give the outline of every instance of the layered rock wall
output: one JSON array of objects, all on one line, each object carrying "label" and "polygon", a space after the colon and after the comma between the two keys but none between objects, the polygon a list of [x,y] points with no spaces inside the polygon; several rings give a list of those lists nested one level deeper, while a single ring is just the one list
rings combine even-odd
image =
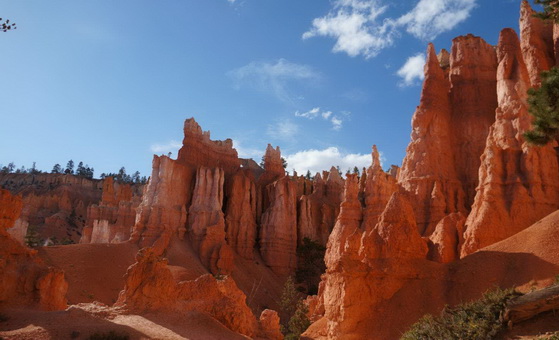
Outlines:
[{"label": "layered rock wall", "polygon": [[46,266],[37,256],[35,250],[31,250],[23,246],[5,230],[11,227],[20,215],[23,204],[21,197],[11,195],[9,191],[0,188],[0,306],[37,306],[46,310],[60,310],[66,308],[66,293],[68,286],[64,278],[64,274],[61,270]]}]

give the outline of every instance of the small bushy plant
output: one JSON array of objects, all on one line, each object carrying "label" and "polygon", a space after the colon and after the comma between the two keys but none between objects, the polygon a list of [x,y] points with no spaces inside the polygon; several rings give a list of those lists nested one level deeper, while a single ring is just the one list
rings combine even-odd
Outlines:
[{"label": "small bushy plant", "polygon": [[410,330],[403,335],[402,339],[406,340],[451,339],[493,339],[498,332],[506,327],[500,319],[507,302],[512,298],[518,295],[511,289],[504,290],[498,289],[485,293],[482,299],[472,302],[460,305],[453,308],[445,307],[440,316],[436,317],[429,315],[425,316],[412,326]]}]

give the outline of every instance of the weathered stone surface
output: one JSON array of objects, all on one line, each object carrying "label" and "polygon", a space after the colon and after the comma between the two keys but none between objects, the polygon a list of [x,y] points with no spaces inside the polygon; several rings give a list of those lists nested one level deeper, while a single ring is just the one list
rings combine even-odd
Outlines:
[{"label": "weathered stone surface", "polygon": [[165,259],[159,258],[151,248],[144,248],[138,254],[134,265],[130,266],[126,274],[126,284],[115,305],[132,312],[159,311],[168,311],[181,313],[192,310],[207,313],[219,321],[228,328],[234,331],[251,337],[256,335],[258,323],[256,319],[246,304],[246,296],[237,287],[234,281],[229,276],[219,281],[209,274],[203,275],[193,281],[175,281]]},{"label": "weathered stone surface", "polygon": [[[372,321],[381,315],[382,306],[403,287],[408,280],[419,275],[412,262],[426,258],[428,249],[426,243],[418,233],[413,210],[406,193],[401,189],[392,193],[384,211],[375,217],[378,210],[377,204],[382,201],[383,195],[368,198],[363,208],[359,199],[359,183],[356,175],[348,175],[346,179],[344,199],[338,219],[329,240],[325,259],[327,271],[320,286],[318,304],[313,304],[313,319],[317,319],[317,311],[324,310],[324,316],[327,320],[325,333],[330,338],[359,339],[379,331]],[[394,180],[390,175],[383,172],[374,149],[373,154],[373,164],[367,172],[367,182]],[[369,221],[377,220],[376,225],[371,228],[366,224],[363,216],[368,216]],[[382,184],[366,183],[367,188],[382,187]]]},{"label": "weathered stone surface", "polygon": [[480,164],[480,157],[483,152],[490,127],[495,120],[495,110],[497,106],[496,83],[497,60],[495,49],[481,38],[470,35],[454,38],[451,51],[449,77],[451,86],[450,91],[450,101],[452,109],[451,126],[451,133],[453,137],[453,144],[452,153],[458,176],[464,190],[466,207],[472,206],[478,181],[478,171]]},{"label": "weathered stone surface", "polygon": [[23,204],[22,213],[14,234],[19,228],[20,232],[30,224],[41,240],[54,239],[58,241],[68,241],[79,242],[82,230],[85,224],[88,206],[100,202],[102,181],[89,179],[79,176],[55,174],[27,174],[9,173],[0,175],[0,186],[22,196]]},{"label": "weathered stone surface", "polygon": [[154,156],[152,174],[143,195],[141,204],[139,206],[135,224],[130,238],[132,242],[138,243],[140,247],[152,246],[158,241],[155,251],[161,254],[167,246],[172,234],[183,240],[186,231],[187,213],[187,208],[192,195],[191,189],[194,179],[194,173],[187,167],[165,156]]},{"label": "weathered stone surface", "polygon": [[501,32],[498,49],[499,65],[497,90],[499,98],[499,106],[496,112],[496,121],[491,128],[479,173],[480,183],[476,199],[466,223],[465,242],[461,250],[462,257],[479,249],[504,239],[522,230],[559,207],[559,168],[556,155],[552,145],[541,147],[532,147],[524,141],[522,133],[530,128],[531,118],[527,111],[526,92],[530,83],[528,70],[524,61],[519,40],[513,29],[506,29]]},{"label": "weathered stone surface", "polygon": [[136,210],[141,201],[141,197],[134,194],[131,185],[127,184],[121,184],[114,181],[112,177],[106,177],[103,182],[103,192],[100,204],[92,204],[87,209],[87,216],[86,225],[83,230],[80,243],[117,243],[126,241],[130,238],[131,230],[135,224]]},{"label": "weathered stone surface", "polygon": [[531,7],[528,1],[523,0],[521,5],[520,18],[520,32],[521,38],[520,42],[523,58],[529,73],[529,87],[537,87],[541,83],[540,74],[542,70],[547,70],[555,65],[553,35],[553,25],[551,21],[545,21],[534,16],[534,12]]},{"label": "weathered stone surface", "polygon": [[[407,148],[406,156],[398,176],[399,183],[407,190],[416,196],[414,203],[414,209],[420,234],[430,234],[440,219],[450,212],[466,211],[466,200],[464,190],[458,176],[454,160],[455,154],[451,123],[453,115],[453,109],[450,96],[451,83],[441,67],[433,45],[429,44],[426,63],[424,71],[425,77],[420,103],[412,119],[412,128],[411,141]],[[455,47],[455,54],[462,52],[462,48]]]},{"label": "weathered stone surface", "polygon": [[282,340],[284,337],[280,330],[280,319],[277,312],[269,309],[264,309],[262,312],[259,319],[261,331],[260,330],[260,335],[266,339],[275,340]]},{"label": "weathered stone surface", "polygon": [[269,208],[263,213],[261,227],[259,236],[260,240],[260,249],[263,260],[274,272],[280,275],[292,275],[296,267],[297,227],[297,207],[296,186],[295,182],[288,177],[284,177],[266,186],[266,189],[271,202]]},{"label": "weathered stone surface", "polygon": [[257,232],[256,217],[257,195],[256,188],[251,171],[239,170],[232,178],[227,187],[226,191],[227,201],[225,215],[226,241],[238,254],[246,259],[252,259],[255,245]]},{"label": "weathered stone surface", "polygon": [[241,165],[237,152],[233,147],[232,139],[226,139],[225,141],[215,140],[210,140],[210,131],[203,131],[193,117],[185,120],[184,127],[184,134],[183,145],[179,151],[177,162],[185,165],[189,165],[194,167],[203,166],[209,168],[221,168],[228,175],[235,173]]},{"label": "weathered stone surface", "polygon": [[[334,179],[334,175],[330,180],[325,182],[322,178],[320,174],[316,173],[312,183],[312,193],[299,196],[298,207],[298,241],[299,245],[305,237],[324,245],[326,245],[329,236],[334,226],[339,210],[339,206],[341,202],[340,188],[343,184],[343,179],[340,178],[341,183]],[[328,178],[332,177],[328,174]]]},{"label": "weathered stone surface", "polygon": [[22,206],[22,197],[11,195],[9,191],[0,189],[0,306],[22,305],[26,306],[35,305],[48,310],[58,310],[67,308],[65,296],[67,289],[67,285],[62,271],[44,265],[38,258],[35,250],[31,250],[23,246],[8,234],[6,229],[12,226],[20,215]]},{"label": "weathered stone surface", "polygon": [[436,226],[434,231],[429,238],[429,253],[428,257],[430,260],[442,263],[448,263],[456,260],[460,258],[459,248],[464,241],[463,236],[466,218],[462,213],[458,212],[444,217]]}]

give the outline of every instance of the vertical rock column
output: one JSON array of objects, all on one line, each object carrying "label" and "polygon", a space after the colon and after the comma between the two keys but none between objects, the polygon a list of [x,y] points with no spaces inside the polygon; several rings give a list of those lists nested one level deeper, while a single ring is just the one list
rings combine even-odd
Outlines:
[{"label": "vertical rock column", "polygon": [[[531,118],[527,110],[526,93],[530,83],[530,74],[537,73],[527,68],[522,54],[520,41],[513,29],[506,29],[501,32],[498,48],[499,65],[498,72],[498,82],[499,106],[496,112],[497,119],[490,132],[479,172],[479,187],[472,211],[466,222],[465,242],[461,250],[462,257],[513,235],[555,210],[559,207],[559,169],[555,152],[553,146],[533,147],[525,142],[522,135],[530,126]],[[540,63],[532,62],[532,66]]]},{"label": "vertical rock column", "polygon": [[261,254],[266,264],[276,273],[283,276],[293,274],[296,267],[297,260],[296,256],[297,238],[297,198],[296,193],[297,189],[296,184],[288,177],[284,177],[266,186],[267,192],[270,202],[269,208],[263,213],[260,231],[260,248]]}]

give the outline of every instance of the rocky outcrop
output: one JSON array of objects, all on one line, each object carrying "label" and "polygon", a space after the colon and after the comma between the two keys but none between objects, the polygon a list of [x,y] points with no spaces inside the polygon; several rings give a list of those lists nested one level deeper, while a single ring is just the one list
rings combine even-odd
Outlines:
[{"label": "rocky outcrop", "polygon": [[[461,251],[462,256],[504,239],[522,230],[559,207],[559,179],[557,175],[559,168],[556,155],[552,145],[541,147],[532,147],[524,141],[522,133],[530,128],[531,118],[527,111],[526,92],[530,85],[529,75],[536,72],[530,72],[524,60],[520,42],[515,32],[509,28],[501,32],[498,49],[499,65],[497,90],[499,97],[499,106],[496,112],[496,122],[491,128],[479,173],[480,182],[476,199],[466,223],[465,243]],[[536,61],[532,65],[540,65]]]},{"label": "rocky outcrop", "polygon": [[288,177],[284,177],[267,186],[268,197],[270,197],[270,207],[263,213],[259,237],[260,239],[260,250],[262,257],[267,265],[276,273],[280,275],[288,275],[293,273],[296,267],[297,227],[297,209],[296,184]]},{"label": "rocky outcrop", "polygon": [[522,38],[520,42],[523,58],[526,65],[529,77],[528,87],[537,87],[540,83],[540,74],[542,70],[548,70],[555,65],[553,34],[554,26],[550,21],[544,21],[534,16],[534,12],[531,7],[528,1],[523,0],[521,5],[520,20],[520,34]]},{"label": "rocky outcrop", "polygon": [[210,140],[210,131],[203,131],[193,117],[185,120],[184,127],[184,134],[183,145],[179,151],[177,162],[184,165],[188,165],[193,166],[195,170],[197,167],[202,166],[209,168],[220,168],[228,175],[234,174],[240,166],[241,162],[236,151],[233,147],[233,143],[231,139],[227,139],[223,141],[217,140]]},{"label": "rocky outcrop", "polygon": [[261,314],[259,320],[261,330],[260,333],[263,338],[273,340],[282,340],[284,337],[280,330],[280,319],[277,312],[269,309],[264,309]]},{"label": "rocky outcrop", "polygon": [[[373,165],[367,170],[367,181],[365,188],[385,188],[377,195],[369,194],[363,207],[359,199],[359,182],[356,175],[348,175],[346,179],[344,197],[336,225],[329,239],[325,260],[328,269],[322,280],[318,302],[323,306],[313,306],[313,310],[324,310],[324,317],[328,320],[325,332],[329,338],[359,339],[380,329],[370,322],[381,315],[382,306],[410,280],[418,276],[418,271],[414,269],[413,261],[426,258],[428,250],[427,245],[418,232],[413,209],[409,201],[408,194],[402,189],[397,189],[394,178],[381,170],[376,147],[373,151]],[[386,198],[386,195],[390,195],[382,213],[378,214],[378,208]],[[372,227],[373,221],[377,221]]]},{"label": "rocky outcrop", "polygon": [[232,279],[228,277],[218,280],[209,274],[204,275],[195,280],[177,282],[167,264],[166,260],[159,257],[149,248],[144,248],[137,255],[137,262],[129,268],[125,276],[126,280],[125,288],[120,294],[115,306],[122,307],[131,312],[164,311],[178,312],[195,311],[207,313],[233,331],[249,336],[254,336],[257,329],[257,320],[245,303],[246,297],[237,287]]},{"label": "rocky outcrop", "polygon": [[427,235],[432,234],[437,223],[445,216],[451,213],[460,212],[466,214],[473,201],[478,179],[479,158],[483,151],[484,143],[490,127],[494,120],[494,112],[497,105],[495,87],[496,58],[494,49],[481,38],[469,35],[454,39],[450,56],[442,51],[439,59],[431,43],[428,48],[425,69],[425,77],[420,104],[413,117],[411,138],[398,180],[403,187],[417,197],[414,201],[414,209],[420,233]]},{"label": "rocky outcrop", "polygon": [[497,106],[496,81],[497,61],[495,49],[481,38],[470,35],[454,38],[451,51],[449,77],[451,85],[450,94],[450,100],[452,109],[451,126],[453,145],[452,153],[458,177],[464,189],[466,206],[470,207],[473,202],[478,181],[478,171],[480,164],[480,157],[484,150],[485,142],[489,132],[489,128],[495,120],[495,110]]},{"label": "rocky outcrop", "polygon": [[188,212],[188,233],[192,241],[195,250],[198,254],[203,264],[215,274],[230,274],[233,268],[233,255],[229,246],[225,242],[225,221],[222,207],[224,200],[224,172],[220,168],[210,169],[204,167],[200,167],[197,172],[195,186],[193,191],[192,202]]},{"label": "rocky outcrop", "polygon": [[99,203],[101,196],[102,181],[89,179],[79,176],[56,174],[25,174],[9,173],[0,175],[0,187],[10,190],[14,194],[21,194],[23,202],[23,209],[16,229],[21,233],[30,225],[37,234],[39,239],[43,242],[48,239],[63,242],[79,242],[86,219],[88,205]]},{"label": "rocky outcrop", "polygon": [[153,246],[157,254],[162,254],[168,245],[173,234],[180,239],[184,239],[186,231],[187,215],[187,208],[192,196],[191,187],[195,175],[190,168],[175,161],[166,156],[154,156],[152,174],[144,192],[138,211],[130,240],[142,247]]},{"label": "rocky outcrop", "polygon": [[88,207],[86,225],[83,230],[80,243],[117,243],[127,241],[130,237],[131,230],[135,223],[136,214],[136,210],[141,200],[140,196],[135,194],[130,184],[124,184],[116,183],[112,177],[106,177],[103,182],[103,192],[100,204],[93,204]]},{"label": "rocky outcrop", "polygon": [[450,214],[441,219],[436,226],[434,231],[429,238],[429,254],[428,258],[433,261],[444,263],[450,263],[460,258],[459,250],[464,241],[463,235],[465,228],[466,217],[461,212]]},{"label": "rocky outcrop", "polygon": [[298,243],[300,244],[304,238],[308,238],[321,244],[326,245],[328,238],[334,226],[338,214],[341,201],[341,191],[344,183],[337,170],[334,168],[329,172],[325,173],[327,181],[324,181],[321,175],[317,173],[313,179],[310,193],[299,196],[298,205]]},{"label": "rocky outcrop", "polygon": [[[374,163],[359,180],[351,174],[346,180],[344,200],[334,229],[330,236],[325,259],[327,266],[317,297],[309,299],[314,323],[306,334],[315,338],[374,339],[395,338],[410,324],[426,313],[438,313],[445,304],[459,303],[470,297],[478,296],[491,285],[509,286],[517,282],[525,282],[541,271],[549,274],[556,270],[556,261],[537,251],[518,251],[512,249],[537,248],[531,243],[525,247],[517,241],[521,230],[559,208],[559,170],[554,145],[538,148],[527,145],[521,135],[530,127],[531,119],[527,110],[527,89],[539,85],[539,73],[555,63],[553,52],[558,30],[553,41],[550,27],[533,17],[528,2],[522,3],[521,40],[512,29],[503,29],[496,49],[479,38],[470,35],[454,39],[450,55],[443,50],[437,57],[433,46],[429,45],[421,101],[413,117],[411,140],[396,184]],[[508,270],[508,265],[524,262],[537,263],[530,274],[521,274],[515,269]],[[464,277],[478,276],[480,284],[465,283]],[[484,247],[481,252],[459,259]],[[547,241],[545,247],[552,247],[553,241]]]},{"label": "rocky outcrop", "polygon": [[68,287],[62,271],[43,264],[36,255],[36,251],[26,248],[8,234],[6,229],[12,226],[19,217],[23,203],[21,197],[11,195],[9,191],[0,189],[0,306],[32,306],[36,305],[43,309],[50,310],[60,310],[66,308],[66,302],[65,295]]},{"label": "rocky outcrop", "polygon": [[228,244],[241,256],[246,259],[252,259],[257,235],[256,215],[257,197],[257,192],[251,171],[239,170],[232,178],[226,190],[227,202],[225,213],[226,239]]}]

